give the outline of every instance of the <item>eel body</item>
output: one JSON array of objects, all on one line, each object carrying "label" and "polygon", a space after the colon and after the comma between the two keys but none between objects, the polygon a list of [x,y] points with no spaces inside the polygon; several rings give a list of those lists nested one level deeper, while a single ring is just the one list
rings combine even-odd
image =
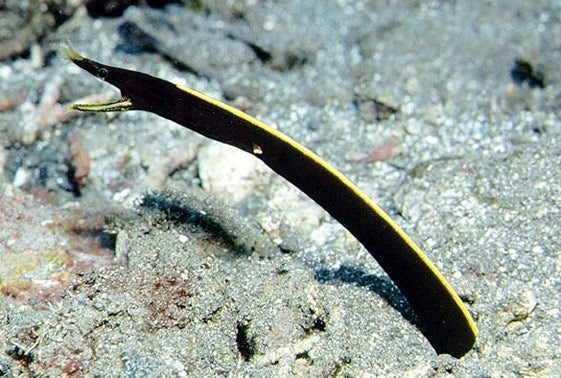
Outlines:
[{"label": "eel body", "polygon": [[83,57],[69,48],[65,54],[72,62],[91,74],[117,87],[121,92],[121,100],[105,104],[73,104],[72,108],[83,111],[115,111],[138,110],[151,112],[212,139],[240,148],[265,162],[269,167],[295,185],[320,205],[354,235],[377,261],[403,294],[419,319],[419,328],[431,344],[437,353],[446,353],[458,358],[464,355],[472,348],[478,333],[477,327],[458,295],[435,266],[403,230],[379,207],[338,171],[312,152],[287,136],[239,110],[201,93],[140,72],[109,66]]}]

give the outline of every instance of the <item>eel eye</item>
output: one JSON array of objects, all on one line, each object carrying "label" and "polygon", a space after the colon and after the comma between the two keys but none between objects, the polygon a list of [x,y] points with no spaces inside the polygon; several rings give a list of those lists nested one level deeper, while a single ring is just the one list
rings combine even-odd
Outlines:
[{"label": "eel eye", "polygon": [[99,68],[97,72],[97,77],[103,80],[105,80],[107,78],[108,74],[108,70],[105,68]]}]

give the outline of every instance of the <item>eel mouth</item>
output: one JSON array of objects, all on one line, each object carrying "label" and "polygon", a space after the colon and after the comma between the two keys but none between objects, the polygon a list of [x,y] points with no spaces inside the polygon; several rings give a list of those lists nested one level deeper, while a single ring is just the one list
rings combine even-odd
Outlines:
[{"label": "eel mouth", "polygon": [[85,104],[81,103],[71,104],[70,107],[71,109],[76,110],[90,112],[113,112],[126,111],[131,109],[132,103],[130,99],[126,97],[122,97],[121,99],[114,101],[105,103],[95,104]]},{"label": "eel mouth", "polygon": [[[109,67],[93,61],[84,57],[71,47],[66,46],[63,50],[64,57],[86,71],[104,81],[105,81],[109,73]],[[109,102],[96,104],[77,103],[70,105],[70,109],[89,112],[111,112],[126,111],[131,109],[132,105],[131,99],[125,96],[121,96],[121,98],[117,100]]]}]

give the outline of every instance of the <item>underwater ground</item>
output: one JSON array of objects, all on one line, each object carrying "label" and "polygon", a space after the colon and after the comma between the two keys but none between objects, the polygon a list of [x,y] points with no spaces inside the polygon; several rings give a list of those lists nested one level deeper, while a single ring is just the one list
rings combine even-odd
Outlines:
[{"label": "underwater ground", "polygon": [[[561,369],[561,225],[561,3],[557,1],[379,0],[159,1],[31,0],[3,2],[0,8],[0,282],[0,376],[285,376],[352,377],[357,376],[458,377],[555,376]],[[460,359],[436,354],[416,325],[416,317],[400,293],[365,249],[325,211],[254,157],[196,134],[169,121],[145,112],[86,114],[68,109],[72,102],[102,102],[120,98],[118,91],[63,59],[63,46],[71,46],[83,55],[108,64],[146,72],[198,90],[245,111],[301,142],[331,163],[376,201],[422,248],[460,295],[481,331],[473,350]]]}]

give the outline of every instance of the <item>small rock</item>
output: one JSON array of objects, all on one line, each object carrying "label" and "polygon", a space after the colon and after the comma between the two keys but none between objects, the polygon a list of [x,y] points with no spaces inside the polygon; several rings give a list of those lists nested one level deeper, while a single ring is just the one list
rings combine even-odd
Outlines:
[{"label": "small rock", "polygon": [[0,180],[2,180],[5,172],[5,169],[4,169],[6,162],[6,152],[4,148],[2,147],[0,147]]},{"label": "small rock", "polygon": [[426,377],[431,376],[431,373],[433,373],[433,368],[427,363],[421,363],[421,364],[414,367],[404,372],[402,376],[407,378],[422,377]]},{"label": "small rock", "polygon": [[146,156],[142,158],[144,163],[148,166],[147,176],[145,178],[145,186],[148,188],[160,188],[164,186],[167,178],[175,171],[190,164],[197,156],[198,150],[198,145],[194,144],[193,145],[181,146],[175,147],[163,154],[156,154],[146,151]]},{"label": "small rock", "polygon": [[20,187],[26,184],[29,180],[29,173],[25,168],[21,167],[19,168],[18,168],[15,174],[12,184],[15,187]]},{"label": "small rock", "polygon": [[240,201],[252,193],[254,193],[259,185],[263,186],[268,179],[265,173],[271,171],[265,164],[246,153],[234,147],[218,143],[211,143],[206,146],[201,148],[198,155],[199,165],[199,176],[204,189],[220,197],[236,202]]},{"label": "small rock", "polygon": [[514,303],[511,310],[514,316],[514,320],[523,320],[527,318],[535,309],[537,305],[537,300],[535,294],[529,290],[524,290],[518,297]]},{"label": "small rock", "polygon": [[82,139],[79,135],[75,134],[68,139],[68,141],[70,148],[71,158],[71,162],[73,169],[73,179],[76,185],[80,188],[84,187],[90,172],[90,161],[91,159],[88,150],[83,146]]},{"label": "small rock", "polygon": [[269,191],[270,195],[269,206],[274,209],[281,211],[284,217],[289,224],[300,228],[307,231],[315,230],[320,225],[322,218],[326,216],[326,212],[318,205],[298,189],[294,186],[285,181],[278,180],[274,183]]}]

